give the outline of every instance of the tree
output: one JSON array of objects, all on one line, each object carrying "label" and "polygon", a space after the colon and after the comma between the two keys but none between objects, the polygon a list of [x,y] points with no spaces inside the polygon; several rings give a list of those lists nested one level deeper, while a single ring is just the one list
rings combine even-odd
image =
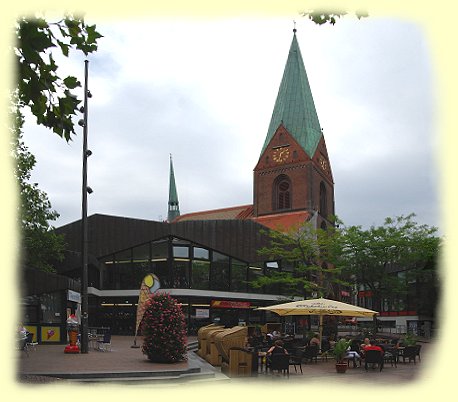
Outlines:
[{"label": "tree", "polygon": [[378,227],[373,226],[364,231],[360,226],[343,227],[339,239],[339,257],[337,262],[345,277],[351,278],[358,287],[362,286],[369,291],[372,299],[372,309],[380,310],[383,299],[390,300],[394,305],[405,302],[405,298],[411,291],[411,284],[421,277],[432,273],[435,265],[429,263],[437,258],[441,240],[436,236],[437,228],[419,224],[414,221],[415,214],[393,218],[386,218],[383,225]]},{"label": "tree", "polygon": [[49,23],[41,18],[30,20],[22,18],[18,21],[16,29],[18,42],[14,50],[16,55],[18,79],[17,85],[19,108],[28,107],[37,120],[37,124],[50,128],[56,133],[68,141],[75,132],[72,116],[76,115],[77,107],[82,102],[70,91],[82,85],[76,77],[68,76],[63,78],[58,75],[58,66],[53,56],[53,51],[57,50],[67,58],[70,50],[78,50],[87,55],[97,50],[97,40],[102,37],[96,30],[96,25],[86,25],[83,19],[68,16],[63,19],[53,23]]},{"label": "tree", "polygon": [[[348,12],[343,10],[335,10],[331,11],[323,10],[309,10],[301,13],[302,16],[306,16],[316,24],[321,25],[329,22],[332,26],[336,23],[336,19],[344,16],[348,14]],[[361,10],[354,12],[358,19],[368,16],[368,12]]]},{"label": "tree", "polygon": [[281,260],[282,267],[290,270],[284,270],[260,277],[249,283],[255,287],[268,286],[274,284],[282,284],[282,291],[293,296],[310,296],[313,292],[321,296],[335,296],[335,285],[344,285],[349,284],[340,278],[340,269],[333,265],[336,258],[333,253],[337,250],[333,243],[336,233],[334,227],[327,230],[314,228],[310,221],[294,227],[287,231],[277,230],[262,230],[262,234],[267,235],[270,243],[268,247],[262,247],[257,253],[272,260]]},{"label": "tree", "polygon": [[16,105],[13,126],[11,130],[12,138],[12,156],[14,160],[14,175],[16,179],[19,191],[18,219],[22,237],[23,265],[46,271],[54,271],[52,263],[63,259],[64,243],[63,237],[55,234],[48,222],[57,219],[59,214],[53,210],[46,193],[38,188],[38,184],[29,182],[32,171],[36,163],[35,157],[29,152],[22,139],[23,116]]}]

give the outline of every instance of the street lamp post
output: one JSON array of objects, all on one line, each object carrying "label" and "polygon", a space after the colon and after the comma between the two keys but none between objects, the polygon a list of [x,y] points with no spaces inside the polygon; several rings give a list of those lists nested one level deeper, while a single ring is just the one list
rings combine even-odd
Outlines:
[{"label": "street lamp post", "polygon": [[88,353],[88,296],[87,292],[88,284],[88,246],[87,213],[87,196],[88,192],[87,179],[87,159],[90,154],[87,149],[88,115],[88,99],[89,93],[87,85],[88,83],[88,60],[85,60],[85,72],[84,95],[84,103],[83,134],[83,160],[82,183],[82,270],[81,293],[81,353]]}]

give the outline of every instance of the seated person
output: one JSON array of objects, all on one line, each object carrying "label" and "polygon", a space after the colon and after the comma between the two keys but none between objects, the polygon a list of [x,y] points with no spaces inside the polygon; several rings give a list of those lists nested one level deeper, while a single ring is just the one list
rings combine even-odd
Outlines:
[{"label": "seated person", "polygon": [[369,338],[365,337],[363,342],[360,346],[360,349],[363,350],[365,350],[363,349],[367,346],[370,346],[370,342]]},{"label": "seated person", "polygon": [[275,338],[279,338],[281,337],[281,333],[279,331],[275,330],[273,331],[272,332],[272,336],[275,340]]},{"label": "seated person", "polygon": [[269,356],[273,354],[280,353],[284,354],[288,354],[288,351],[282,346],[284,345],[282,340],[276,340],[274,344],[266,353],[267,356]]},{"label": "seated person", "polygon": [[355,368],[357,361],[359,361],[361,365],[361,356],[358,352],[359,346],[354,342],[352,342],[347,349],[347,351],[345,357],[347,359],[353,360],[354,366]]},{"label": "seated person", "polygon": [[308,346],[318,346],[319,348],[320,344],[320,341],[318,337],[318,334],[314,334],[314,335],[310,340],[308,344],[310,345]]},{"label": "seated person", "polygon": [[364,351],[371,350],[376,350],[380,351],[383,355],[384,351],[379,345],[376,345],[374,341],[370,341],[368,345],[366,345],[363,349]]}]

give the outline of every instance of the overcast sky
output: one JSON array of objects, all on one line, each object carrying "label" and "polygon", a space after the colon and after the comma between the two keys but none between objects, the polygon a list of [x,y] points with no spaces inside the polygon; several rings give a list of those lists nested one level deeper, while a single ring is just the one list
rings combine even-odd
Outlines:
[{"label": "overcast sky", "polygon": [[[318,26],[299,15],[290,18],[272,19],[239,18],[202,20],[180,19],[135,20],[106,23],[93,21],[104,38],[100,39],[98,52],[89,58],[89,88],[93,95],[89,102],[89,131],[88,144],[93,153],[88,162],[88,184],[94,191],[88,198],[88,215],[98,213],[162,221],[167,217],[169,154],[172,153],[181,214],[252,203],[252,172],[258,160],[267,131],[293,34],[293,18],[296,22],[297,35],[320,122],[323,129],[334,177],[336,213],[347,225],[381,225],[385,217],[417,213],[417,222],[440,227],[440,196],[436,182],[440,171],[437,165],[438,137],[434,66],[427,37],[421,26],[407,20],[346,17],[335,25]],[[24,129],[24,140],[38,160],[32,178],[48,195],[53,207],[61,216],[53,225],[57,227],[81,218],[82,130],[78,126],[78,136],[69,144],[48,130],[35,126],[33,119],[28,119]],[[61,67],[83,81],[84,58],[73,57]]]}]

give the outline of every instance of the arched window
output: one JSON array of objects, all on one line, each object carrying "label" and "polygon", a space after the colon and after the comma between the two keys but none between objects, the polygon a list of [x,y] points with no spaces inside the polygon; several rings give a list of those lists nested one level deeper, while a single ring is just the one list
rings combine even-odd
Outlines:
[{"label": "arched window", "polygon": [[286,175],[279,175],[274,182],[273,195],[273,202],[274,210],[284,210],[291,209],[291,192],[292,188],[290,180]]},{"label": "arched window", "polygon": [[320,201],[319,205],[320,207],[319,212],[323,217],[327,217],[328,213],[327,200],[327,191],[324,182],[321,182],[320,185]]}]

